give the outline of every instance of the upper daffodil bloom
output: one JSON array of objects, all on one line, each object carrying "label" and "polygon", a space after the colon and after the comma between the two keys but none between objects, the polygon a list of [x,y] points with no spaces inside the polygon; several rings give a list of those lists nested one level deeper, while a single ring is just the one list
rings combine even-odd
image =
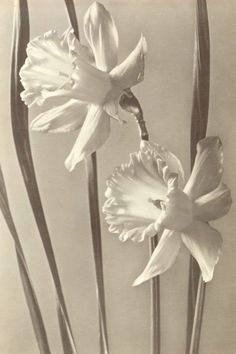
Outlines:
[{"label": "upper daffodil bloom", "polygon": [[183,242],[198,263],[202,273],[203,280],[208,283],[212,278],[215,265],[218,261],[222,243],[222,238],[218,231],[211,227],[208,222],[223,216],[229,211],[232,202],[230,191],[226,185],[222,183],[223,163],[223,154],[221,140],[217,137],[208,137],[198,142],[197,153],[191,176],[186,184],[181,163],[176,156],[159,145],[154,143],[143,141],[139,152],[131,154],[129,163],[117,168],[114,173],[107,182],[107,189],[105,194],[107,198],[103,210],[106,215],[106,221],[110,224],[109,231],[119,234],[120,240],[125,241],[129,239],[139,241],[143,241],[145,237],[151,237],[157,234],[162,235],[159,242],[142,274],[134,282],[135,286],[164,272],[172,266]]},{"label": "upper daffodil bloom", "polygon": [[21,95],[22,99],[29,107],[37,105],[42,107],[42,111],[31,123],[31,129],[38,131],[58,133],[71,131],[81,128],[79,135],[70,154],[64,163],[69,171],[74,169],[75,165],[87,156],[98,149],[108,138],[110,131],[110,116],[118,120],[118,102],[123,90],[138,84],[144,78],[144,56],[146,52],[146,44],[145,37],[141,37],[136,47],[122,63],[117,66],[118,44],[118,33],[113,18],[103,5],[95,1],[89,8],[84,17],[84,32],[90,48],[81,45],[76,38],[72,29],[68,29],[61,37],[54,31],[50,31],[30,41],[27,47],[27,58],[20,72],[21,79],[24,89]]}]

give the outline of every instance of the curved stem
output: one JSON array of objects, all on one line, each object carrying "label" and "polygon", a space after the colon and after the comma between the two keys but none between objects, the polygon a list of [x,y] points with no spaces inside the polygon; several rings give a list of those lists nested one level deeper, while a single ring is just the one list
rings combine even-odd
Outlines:
[{"label": "curved stem", "polygon": [[132,114],[138,126],[139,130],[140,139],[148,141],[149,139],[149,135],[143,115],[143,112],[140,104],[138,100],[132,92],[131,89],[126,89],[120,99],[119,103],[122,108],[128,112]]}]

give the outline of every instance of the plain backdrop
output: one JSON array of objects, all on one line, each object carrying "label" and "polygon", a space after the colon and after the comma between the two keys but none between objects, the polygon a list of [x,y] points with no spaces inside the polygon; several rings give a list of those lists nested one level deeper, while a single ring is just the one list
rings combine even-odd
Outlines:
[{"label": "plain backdrop", "polygon": [[[194,0],[149,0],[137,1],[105,0],[104,4],[114,16],[119,31],[120,43],[119,60],[125,58],[136,45],[141,32],[146,36],[148,47],[144,82],[134,89],[142,105],[152,140],[160,143],[180,156],[188,176],[189,170],[189,148],[194,32]],[[76,138],[76,133],[52,135],[31,133],[31,141],[36,171],[43,204],[59,268],[73,329],[80,354],[98,354],[98,332],[95,290],[94,266],[92,257],[85,170],[82,162],[71,175],[64,169],[64,161]],[[0,158],[6,181],[13,216],[22,241],[45,319],[53,354],[61,354],[61,347],[56,317],[54,293],[46,260],[29,204],[17,160],[11,131],[9,97],[10,55],[12,28],[13,0],[2,0],[0,4],[0,100]],[[134,288],[130,285],[148,261],[148,244],[121,243],[115,235],[109,233],[101,214],[108,326],[111,354],[145,354],[149,352],[149,283]],[[208,0],[211,41],[211,81],[208,135],[220,135],[224,146],[224,182],[231,187],[233,199],[236,200],[236,170],[235,166],[236,146],[236,127],[235,34],[236,4],[234,0],[221,1]],[[200,354],[236,354],[236,301],[236,269],[235,265],[236,241],[235,205],[229,214],[213,224],[221,233],[224,240],[223,251],[212,282],[207,287],[200,350]],[[1,215],[0,217],[0,354],[33,354],[38,352],[20,281],[12,239]],[[161,277],[161,316],[162,354],[184,354],[185,340],[188,268],[189,257],[187,251],[183,248],[174,267]],[[132,118],[121,111],[122,118],[127,119],[127,124],[122,126],[113,121],[111,137],[98,153],[98,167],[100,202],[101,207],[104,200],[105,180],[112,172],[114,167],[128,160],[128,153],[138,149],[138,133]],[[53,28],[62,33],[68,25],[68,21],[63,0],[30,0],[31,38]],[[84,13],[91,2],[76,0],[76,6],[83,42],[82,23]]]}]

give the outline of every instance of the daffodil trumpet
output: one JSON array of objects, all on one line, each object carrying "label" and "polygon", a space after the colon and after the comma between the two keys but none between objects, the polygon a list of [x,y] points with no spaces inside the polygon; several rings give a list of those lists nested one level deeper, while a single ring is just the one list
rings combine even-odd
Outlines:
[{"label": "daffodil trumpet", "polygon": [[107,181],[106,200],[103,209],[111,232],[118,234],[121,241],[131,240],[141,242],[146,238],[152,237],[158,233],[161,238],[142,274],[135,280],[134,285],[138,285],[168,270],[174,263],[179,252],[181,245],[184,244],[198,263],[202,274],[203,279],[206,283],[212,279],[215,266],[218,261],[222,244],[222,238],[219,232],[208,223],[223,216],[229,211],[232,201],[229,188],[222,183],[223,165],[223,154],[222,143],[218,137],[208,137],[198,142],[195,161],[191,175],[186,184],[183,168],[179,159],[172,153],[155,143],[145,141],[141,142],[140,150],[136,153],[131,154],[129,163],[118,167]]},{"label": "daffodil trumpet", "polygon": [[72,28],[67,29],[65,33],[61,36],[54,30],[49,31],[42,35],[37,37],[30,41],[27,47],[27,58],[20,72],[21,80],[24,90],[21,94],[22,100],[29,106],[39,106],[43,109],[38,116],[31,122],[30,128],[36,131],[56,133],[68,132],[80,129],[78,137],[65,163],[67,170],[72,171],[78,163],[101,147],[109,137],[110,131],[110,118],[120,121],[118,113],[119,98],[125,90],[136,85],[144,79],[144,57],[147,50],[146,40],[142,34],[136,47],[125,60],[118,65],[117,61],[118,53],[118,32],[114,21],[111,15],[101,3],[94,2],[87,11],[84,17],[84,33],[89,46],[82,45],[75,36]]}]

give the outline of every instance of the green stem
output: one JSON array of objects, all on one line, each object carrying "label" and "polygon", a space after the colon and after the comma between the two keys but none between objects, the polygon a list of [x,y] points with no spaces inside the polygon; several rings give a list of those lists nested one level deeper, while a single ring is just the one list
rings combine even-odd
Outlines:
[{"label": "green stem", "polygon": [[100,349],[100,353],[105,354],[109,353],[108,339],[106,319],[105,302],[104,278],[103,273],[102,249],[101,230],[100,224],[99,201],[98,195],[97,174],[97,170],[96,153],[94,153],[89,157],[87,158],[86,163],[88,182],[89,205],[90,211],[90,221],[91,225],[92,235],[93,252],[95,265],[96,287],[96,291],[98,307],[99,323],[99,333]]},{"label": "green stem", "polygon": [[[210,43],[207,7],[206,0],[196,0],[196,20],[195,41],[194,64],[194,73],[192,113],[191,122],[191,168],[192,168],[195,160],[196,152],[196,146],[199,140],[205,137],[206,135],[208,119],[209,99],[210,81]],[[200,270],[196,261],[190,256],[189,282],[188,297],[188,311],[187,326],[186,349],[186,354],[189,353],[195,313],[195,306],[197,297],[198,287],[200,276]],[[204,296],[202,296],[199,301],[201,302],[200,306],[203,312]],[[200,341],[200,330],[196,340]],[[195,347],[199,348],[199,342]]]},{"label": "green stem", "polygon": [[[150,354],[160,354],[161,346],[160,324],[160,280],[159,276],[155,276],[157,277],[152,278],[151,283],[151,350]],[[149,242],[150,256],[151,256],[157,246],[158,242],[158,237],[157,235],[151,238],[150,238]]]},{"label": "green stem", "polygon": [[204,300],[205,296],[206,284],[207,283],[203,282],[202,277],[199,277],[198,287],[197,292],[195,309],[194,318],[191,337],[190,345],[189,354],[198,354],[199,348],[201,330],[203,314],[204,306]]}]

